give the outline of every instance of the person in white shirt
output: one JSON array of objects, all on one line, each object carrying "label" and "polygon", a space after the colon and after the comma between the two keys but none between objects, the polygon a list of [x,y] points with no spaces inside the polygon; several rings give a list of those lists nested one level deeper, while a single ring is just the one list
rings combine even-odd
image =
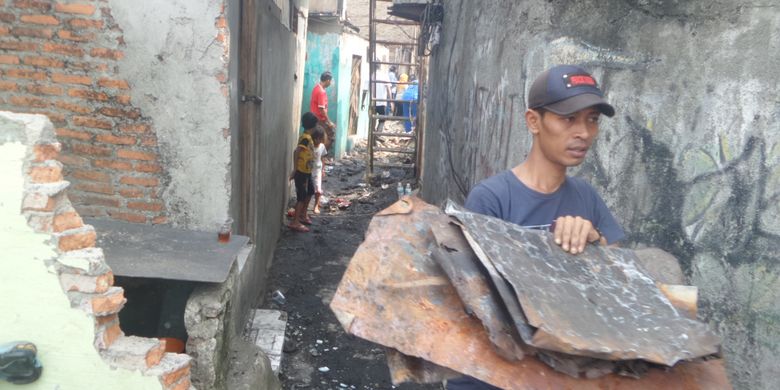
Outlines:
[{"label": "person in white shirt", "polygon": [[[375,79],[377,82],[374,87],[374,99],[377,99],[375,103],[376,110],[376,114],[382,116],[389,115],[389,110],[387,110],[388,104],[387,100],[391,96],[390,85],[387,81],[389,80],[388,74],[382,70],[380,64],[375,64]],[[382,132],[385,120],[380,118],[375,132]]]},{"label": "person in white shirt", "polygon": [[323,143],[322,143],[314,149],[313,158],[312,178],[314,186],[314,207],[313,212],[316,214],[320,214],[320,199],[323,193],[322,184],[322,178],[324,175],[324,171],[323,156],[327,155],[327,149]]}]

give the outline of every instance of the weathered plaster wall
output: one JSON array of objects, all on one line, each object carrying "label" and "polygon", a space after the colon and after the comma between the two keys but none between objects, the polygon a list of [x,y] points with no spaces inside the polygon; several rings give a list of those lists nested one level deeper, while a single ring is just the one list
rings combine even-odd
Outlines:
[{"label": "weathered plaster wall", "polygon": [[230,177],[229,89],[223,84],[227,77],[227,48],[224,34],[216,23],[224,16],[223,1],[216,0],[197,2],[178,0],[162,2],[150,0],[132,1],[110,0],[109,5],[116,23],[124,32],[125,56],[119,63],[120,73],[133,84],[132,99],[155,124],[159,145],[159,152],[167,173],[165,188],[161,195],[169,212],[169,219],[173,224],[191,228],[212,228],[227,217],[231,192]]},{"label": "weathered plaster wall", "polygon": [[445,19],[442,40],[431,61],[423,196],[437,203],[449,196],[460,200],[478,180],[523,161],[531,143],[522,117],[530,81],[548,66],[560,63],[578,63],[592,70],[618,111],[614,119],[603,119],[600,136],[586,163],[576,172],[592,181],[629,234],[628,244],[648,244],[666,249],[679,257],[691,283],[699,285],[701,314],[724,338],[724,350],[733,383],[737,389],[775,389],[780,387],[780,367],[775,359],[780,352],[780,201],[780,149],[778,79],[773,72],[780,59],[780,11],[774,3],[755,1],[636,1],[632,0],[588,1],[503,1],[475,2],[456,0],[445,2]]},{"label": "weathered plaster wall", "polygon": [[[361,85],[358,86],[359,91],[358,104],[360,104],[360,98],[363,88],[367,88],[367,82],[369,75],[369,68],[367,60],[368,46],[368,41],[355,34],[347,32],[341,35],[340,39],[339,62],[339,74],[343,77],[338,84],[338,121],[337,126],[339,143],[337,151],[348,152],[349,125],[352,71],[352,66],[353,56],[357,56],[361,57]],[[353,138],[364,139],[367,137],[368,122],[368,102],[367,100],[364,109],[358,108],[358,116],[357,133]]]}]

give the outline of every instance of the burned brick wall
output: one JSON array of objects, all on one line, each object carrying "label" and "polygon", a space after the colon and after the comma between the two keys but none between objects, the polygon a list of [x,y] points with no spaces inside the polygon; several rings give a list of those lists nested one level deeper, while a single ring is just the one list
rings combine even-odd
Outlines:
[{"label": "burned brick wall", "polygon": [[[132,2],[88,0],[69,3],[44,0],[0,0],[0,109],[16,112],[44,114],[52,121],[63,150],[58,160],[64,164],[64,177],[73,183],[70,192],[74,206],[83,216],[112,218],[137,223],[171,223],[188,226],[206,226],[224,219],[227,214],[229,191],[229,133],[227,72],[228,36],[224,2],[211,2],[206,6],[169,2],[155,10],[151,1]],[[190,169],[198,169],[208,165],[221,180],[206,183],[185,179]],[[181,74],[166,85],[167,68]],[[162,37],[166,44],[153,47],[155,37]],[[214,212],[202,211],[205,203],[211,205]],[[198,113],[212,116],[205,121]],[[182,30],[190,31],[190,37],[183,36]],[[211,149],[201,144],[212,141]]]},{"label": "burned brick wall", "polygon": [[724,338],[724,350],[732,381],[737,389],[773,389],[779,386],[780,371],[774,359],[780,351],[780,239],[778,203],[780,184],[780,134],[777,130],[779,82],[773,70],[780,59],[780,10],[772,4],[749,1],[524,1],[446,1],[442,39],[431,60],[422,195],[435,204],[449,197],[462,200],[477,181],[522,162],[532,143],[524,122],[525,98],[534,77],[553,64],[574,63],[590,69],[602,85],[618,114],[601,122],[601,132],[585,163],[571,173],[586,177],[596,187],[630,236],[625,245],[653,245],[677,255],[691,283],[699,286],[701,314]]}]

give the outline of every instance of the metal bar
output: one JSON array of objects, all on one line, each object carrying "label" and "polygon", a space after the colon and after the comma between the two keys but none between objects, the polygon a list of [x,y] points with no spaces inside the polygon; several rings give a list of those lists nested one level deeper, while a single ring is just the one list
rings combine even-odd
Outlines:
[{"label": "metal bar", "polygon": [[408,46],[418,46],[418,43],[414,42],[402,42],[390,41],[382,40],[378,40],[374,43],[386,45]]},{"label": "metal bar", "polygon": [[371,61],[372,64],[394,65],[401,66],[412,66],[419,67],[420,65],[421,64],[409,63],[399,63],[395,62],[377,61]]},{"label": "metal bar", "polygon": [[398,120],[409,121],[413,121],[416,119],[411,117],[401,116],[381,115],[372,115],[373,118],[379,120]]},{"label": "metal bar", "polygon": [[395,137],[402,138],[412,138],[412,139],[416,138],[416,134],[410,133],[409,134],[405,133],[391,133],[379,132],[375,132],[374,135],[377,136]]},{"label": "metal bar", "polygon": [[393,25],[402,25],[419,26],[419,22],[404,20],[381,19],[380,19],[376,19],[372,22],[377,23]]},{"label": "metal bar", "polygon": [[[366,157],[367,161],[366,178],[366,182],[370,182],[374,167],[373,149],[373,145],[375,141],[375,137],[374,132],[376,124],[376,120],[370,117],[369,124],[367,150]],[[376,0],[369,0],[369,59],[376,59],[376,25],[374,21],[376,6]],[[369,87],[369,114],[371,115],[375,114],[374,92],[373,88]],[[373,62],[370,60],[369,69],[369,86],[375,81],[375,74]]]},{"label": "metal bar", "polygon": [[383,148],[377,147],[373,149],[375,150],[373,151],[380,152],[398,153],[407,154],[415,154],[414,150],[395,148]]},{"label": "metal bar", "polygon": [[409,103],[418,102],[415,100],[410,100],[392,99],[372,99],[372,102],[394,102],[405,103]]},{"label": "metal bar", "polygon": [[374,81],[370,81],[370,83],[384,83],[398,85],[409,85],[416,84],[416,82],[410,82],[390,81],[380,80],[376,80]]}]

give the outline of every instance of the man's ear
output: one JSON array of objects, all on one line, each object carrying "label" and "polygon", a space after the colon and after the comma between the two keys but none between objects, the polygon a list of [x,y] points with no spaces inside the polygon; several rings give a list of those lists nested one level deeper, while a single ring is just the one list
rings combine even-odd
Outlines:
[{"label": "man's ear", "polygon": [[531,109],[527,109],[525,113],[525,117],[528,129],[531,134],[535,135],[539,133],[542,118],[539,112]]}]

